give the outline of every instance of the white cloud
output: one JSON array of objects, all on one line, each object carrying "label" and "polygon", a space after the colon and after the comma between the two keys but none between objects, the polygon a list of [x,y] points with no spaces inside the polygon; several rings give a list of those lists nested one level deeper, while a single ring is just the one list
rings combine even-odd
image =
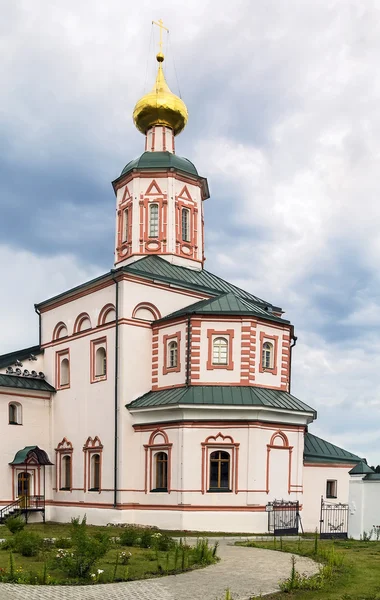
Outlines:
[{"label": "white cloud", "polygon": [[34,304],[40,302],[86,281],[100,274],[99,269],[93,265],[81,265],[76,257],[68,255],[60,255],[52,257],[44,257],[28,252],[0,246],[0,263],[2,267],[2,293],[0,297],[0,354],[8,352],[31,345],[38,344],[38,317],[34,310]]}]

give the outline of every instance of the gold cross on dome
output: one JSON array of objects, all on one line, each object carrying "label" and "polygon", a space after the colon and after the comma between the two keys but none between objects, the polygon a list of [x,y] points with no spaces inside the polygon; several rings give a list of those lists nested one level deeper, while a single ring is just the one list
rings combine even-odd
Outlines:
[{"label": "gold cross on dome", "polygon": [[162,53],[162,47],[163,43],[162,38],[162,33],[163,29],[166,30],[169,34],[169,29],[164,26],[163,23],[162,19],[161,18],[158,22],[154,21],[152,21],[152,24],[156,24],[160,29],[160,35],[159,48],[159,52]]}]

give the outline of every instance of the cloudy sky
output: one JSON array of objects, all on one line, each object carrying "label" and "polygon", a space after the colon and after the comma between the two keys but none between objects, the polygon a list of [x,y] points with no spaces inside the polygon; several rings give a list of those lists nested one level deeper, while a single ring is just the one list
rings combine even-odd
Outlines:
[{"label": "cloudy sky", "polygon": [[210,185],[211,199],[206,202],[206,268],[283,308],[295,326],[298,340],[294,354],[293,393],[318,410],[320,416],[311,431],[376,463],[380,463],[380,167],[380,3],[375,0],[265,0],[211,0],[125,2],[121,0],[0,0],[0,260],[2,273],[0,301],[0,353],[37,343],[37,321],[33,304],[112,268],[115,205],[111,184],[128,161],[143,152],[144,139],[134,128],[131,116],[135,102],[154,80],[157,33],[152,41],[151,20],[162,18],[170,30],[166,64],[167,78],[173,91],[181,94],[189,109],[189,125],[177,140],[177,152],[193,160]]}]

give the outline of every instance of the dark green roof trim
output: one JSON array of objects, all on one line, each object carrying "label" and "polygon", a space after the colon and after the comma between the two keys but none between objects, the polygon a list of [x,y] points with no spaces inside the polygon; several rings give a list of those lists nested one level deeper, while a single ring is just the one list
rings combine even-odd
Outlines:
[{"label": "dark green roof trim", "polygon": [[45,351],[41,349],[39,345],[35,345],[27,348],[25,348],[15,351],[1,355],[0,356],[0,368],[5,368],[14,364],[17,359],[21,361],[26,360],[32,355],[37,355],[41,354]]},{"label": "dark green roof trim", "polygon": [[371,467],[369,467],[365,461],[361,460],[356,466],[352,468],[349,472],[350,475],[354,475],[375,474],[375,473]]},{"label": "dark green roof trim", "polygon": [[369,473],[362,479],[368,481],[374,480],[372,481],[380,480],[380,473],[379,473],[371,472],[373,473]]},{"label": "dark green roof trim", "polygon": [[249,386],[199,386],[181,387],[149,392],[127,405],[128,410],[155,408],[164,406],[171,407],[182,405],[195,406],[220,406],[261,407],[291,411],[312,413],[313,417],[316,418],[316,411],[285,391]]},{"label": "dark green roof trim", "polygon": [[198,177],[198,172],[194,164],[190,160],[167,151],[146,151],[140,156],[130,161],[124,168],[121,173],[122,177],[134,169],[143,170],[162,169],[173,168]]},{"label": "dark green roof trim", "polygon": [[356,464],[362,460],[362,458],[312,434],[307,432],[304,439],[304,462],[311,463],[331,462],[338,463]]},{"label": "dark green roof trim", "polygon": [[21,390],[26,390],[43,391],[53,393],[56,391],[54,387],[49,384],[48,382],[43,379],[31,377],[17,376],[16,375],[0,374],[0,387],[15,388]]},{"label": "dark green roof trim", "polygon": [[99,283],[112,280],[119,273],[129,273],[153,281],[157,281],[185,289],[216,296],[231,292],[241,300],[258,304],[267,314],[266,307],[270,309],[268,313],[270,315],[271,311],[281,313],[282,309],[246,291],[203,269],[199,271],[180,266],[174,265],[159,256],[146,256],[126,266],[114,269],[109,272],[35,305],[37,309],[47,306],[87,288],[89,289]]},{"label": "dark green roof trim", "polygon": [[204,269],[200,270],[190,269],[185,267],[174,265],[159,256],[146,256],[122,268],[124,272],[132,273],[149,279],[180,286],[184,288],[212,295],[218,295],[231,292],[240,298],[269,307],[275,312],[282,312],[282,309],[274,306],[270,303],[250,293],[245,291]]},{"label": "dark green roof trim", "polygon": [[202,300],[170,314],[155,322],[158,323],[163,322],[183,316],[196,314],[201,315],[211,315],[230,316],[234,315],[243,316],[252,316],[286,324],[291,322],[276,316],[264,309],[262,305],[246,300],[240,299],[235,293],[230,292],[211,299]]},{"label": "dark green roof trim", "polygon": [[27,463],[28,458],[34,458],[39,465],[53,465],[45,451],[41,449],[37,446],[27,446],[17,452],[13,460],[9,465],[18,465]]}]

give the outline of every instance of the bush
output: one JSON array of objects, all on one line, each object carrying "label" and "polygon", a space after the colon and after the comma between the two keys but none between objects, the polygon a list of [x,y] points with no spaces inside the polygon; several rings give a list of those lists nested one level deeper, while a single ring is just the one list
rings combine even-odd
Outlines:
[{"label": "bush", "polygon": [[138,539],[139,535],[139,533],[137,529],[132,527],[128,527],[121,533],[120,538],[120,544],[123,546],[132,546],[136,544],[136,540]]},{"label": "bush", "polygon": [[[73,577],[83,579],[90,578],[92,569],[97,561],[106,554],[110,547],[110,539],[107,534],[101,533],[91,536],[88,533],[86,522],[86,516],[81,520],[72,518],[71,523],[71,533],[72,547],[68,550],[59,550],[56,556],[56,560],[60,569],[64,571],[68,577]],[[97,571],[102,574],[102,569]]]},{"label": "bush", "polygon": [[151,546],[155,548],[160,551],[164,551],[166,552],[174,548],[175,544],[174,540],[168,535],[160,532],[156,532],[151,534],[150,540],[151,542]]},{"label": "bush", "polygon": [[72,542],[71,538],[63,537],[59,538],[56,538],[55,542],[54,544],[56,548],[63,549],[71,548],[72,546]]},{"label": "bush", "polygon": [[141,532],[140,541],[140,547],[143,548],[150,548],[152,545],[152,534],[149,530],[145,530]]},{"label": "bush", "polygon": [[23,530],[25,526],[25,521],[19,516],[10,516],[5,520],[5,524],[9,530],[12,534],[16,534],[18,532]]},{"label": "bush", "polygon": [[36,533],[28,531],[19,531],[15,536],[15,550],[23,556],[28,557],[37,556],[43,544],[43,538]]}]

